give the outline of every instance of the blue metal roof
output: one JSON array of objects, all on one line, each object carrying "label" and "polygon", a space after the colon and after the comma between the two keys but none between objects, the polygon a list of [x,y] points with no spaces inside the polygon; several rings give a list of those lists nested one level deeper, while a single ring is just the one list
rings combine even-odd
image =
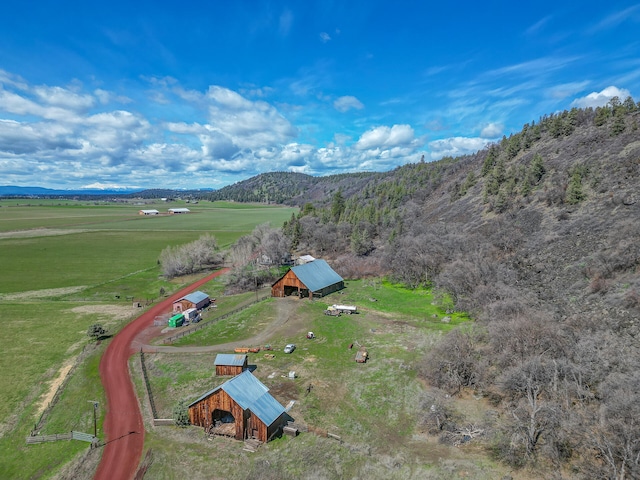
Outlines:
[{"label": "blue metal roof", "polygon": [[243,366],[246,360],[247,355],[241,354],[217,354],[213,365],[230,366]]},{"label": "blue metal roof", "polygon": [[310,291],[314,292],[343,281],[343,278],[338,275],[328,264],[325,260],[317,260],[301,265],[295,266],[291,269],[302,283],[307,286]]},{"label": "blue metal roof", "polygon": [[268,388],[247,370],[210,391],[206,393],[189,405],[189,408],[220,389],[224,390],[227,394],[245,410],[248,409],[254,414],[264,423],[269,426],[285,412],[284,407],[272,396],[268,392]]},{"label": "blue metal roof", "polygon": [[200,291],[196,291],[189,294],[183,297],[179,300],[177,301],[183,300],[187,300],[195,304],[197,304],[206,299],[210,296],[205,293]]}]

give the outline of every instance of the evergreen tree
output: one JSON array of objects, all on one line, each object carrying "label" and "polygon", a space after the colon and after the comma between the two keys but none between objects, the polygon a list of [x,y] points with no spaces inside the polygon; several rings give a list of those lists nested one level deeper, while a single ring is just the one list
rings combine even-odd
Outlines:
[{"label": "evergreen tree", "polygon": [[614,115],[614,119],[611,125],[610,132],[612,136],[617,136],[624,132],[626,128],[624,111],[621,109],[617,109]]},{"label": "evergreen tree", "polygon": [[338,189],[333,196],[331,210],[331,216],[334,222],[338,222],[341,216],[345,210],[345,200],[341,189]]},{"label": "evergreen tree", "polygon": [[566,192],[565,198],[565,202],[571,204],[577,204],[585,198],[582,187],[582,175],[580,169],[576,168],[573,172]]},{"label": "evergreen tree", "polygon": [[174,408],[173,411],[174,421],[176,426],[185,427],[191,424],[189,418],[187,405],[185,401],[181,400]]}]

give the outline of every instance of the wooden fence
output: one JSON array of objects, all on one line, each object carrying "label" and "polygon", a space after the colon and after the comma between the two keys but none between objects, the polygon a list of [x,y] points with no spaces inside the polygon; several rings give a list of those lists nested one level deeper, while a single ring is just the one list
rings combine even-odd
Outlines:
[{"label": "wooden fence", "polygon": [[59,434],[41,435],[31,435],[26,438],[26,444],[37,444],[41,443],[65,440],[75,440],[84,441],[90,443],[95,443],[98,439],[94,435],[76,431],[72,431],[68,433]]}]

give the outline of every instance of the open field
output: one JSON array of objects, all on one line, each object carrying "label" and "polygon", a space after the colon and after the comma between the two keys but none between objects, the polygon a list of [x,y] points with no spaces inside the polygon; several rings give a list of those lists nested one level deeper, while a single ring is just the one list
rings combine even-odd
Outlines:
[{"label": "open field", "polygon": [[[192,241],[205,233],[213,234],[222,246],[229,245],[261,223],[270,221],[277,226],[290,217],[294,209],[204,202],[196,205],[158,203],[141,205],[70,201],[21,199],[0,201],[0,264],[3,270],[0,276],[0,314],[4,327],[0,340],[0,389],[3,393],[0,416],[0,478],[44,478],[52,476],[60,467],[87,449],[87,444],[74,441],[28,446],[23,441],[37,421],[43,408],[42,401],[50,397],[63,374],[90,342],[86,334],[88,326],[100,322],[114,334],[126,322],[140,313],[140,309],[133,308],[131,298],[150,303],[159,297],[161,287],[168,293],[191,281],[189,277],[169,282],[161,277],[157,259],[163,248]],[[73,429],[92,433],[93,423],[89,400],[102,401],[102,389],[97,371],[99,350],[73,370],[66,388],[44,427],[43,433],[67,432]],[[157,217],[138,216],[138,209],[156,208],[161,211],[178,206],[188,206],[194,214]],[[212,283],[204,290],[216,297],[222,292],[222,285]],[[103,413],[100,409],[99,430]]]}]

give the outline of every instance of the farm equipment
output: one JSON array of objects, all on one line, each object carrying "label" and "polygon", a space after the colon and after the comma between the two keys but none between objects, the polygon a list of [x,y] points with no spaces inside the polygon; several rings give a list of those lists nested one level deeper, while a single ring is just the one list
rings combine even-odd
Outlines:
[{"label": "farm equipment", "polygon": [[173,316],[168,320],[168,326],[172,328],[177,328],[182,326],[184,322],[184,318],[183,314],[180,313]]},{"label": "farm equipment", "polygon": [[335,304],[330,306],[325,310],[325,314],[333,316],[339,316],[344,313],[345,314],[352,314],[357,313],[357,307],[354,305],[345,305]]},{"label": "farm equipment", "polygon": [[365,347],[361,347],[357,352],[355,357],[355,361],[358,363],[366,363],[366,362],[368,358],[368,353]]}]

